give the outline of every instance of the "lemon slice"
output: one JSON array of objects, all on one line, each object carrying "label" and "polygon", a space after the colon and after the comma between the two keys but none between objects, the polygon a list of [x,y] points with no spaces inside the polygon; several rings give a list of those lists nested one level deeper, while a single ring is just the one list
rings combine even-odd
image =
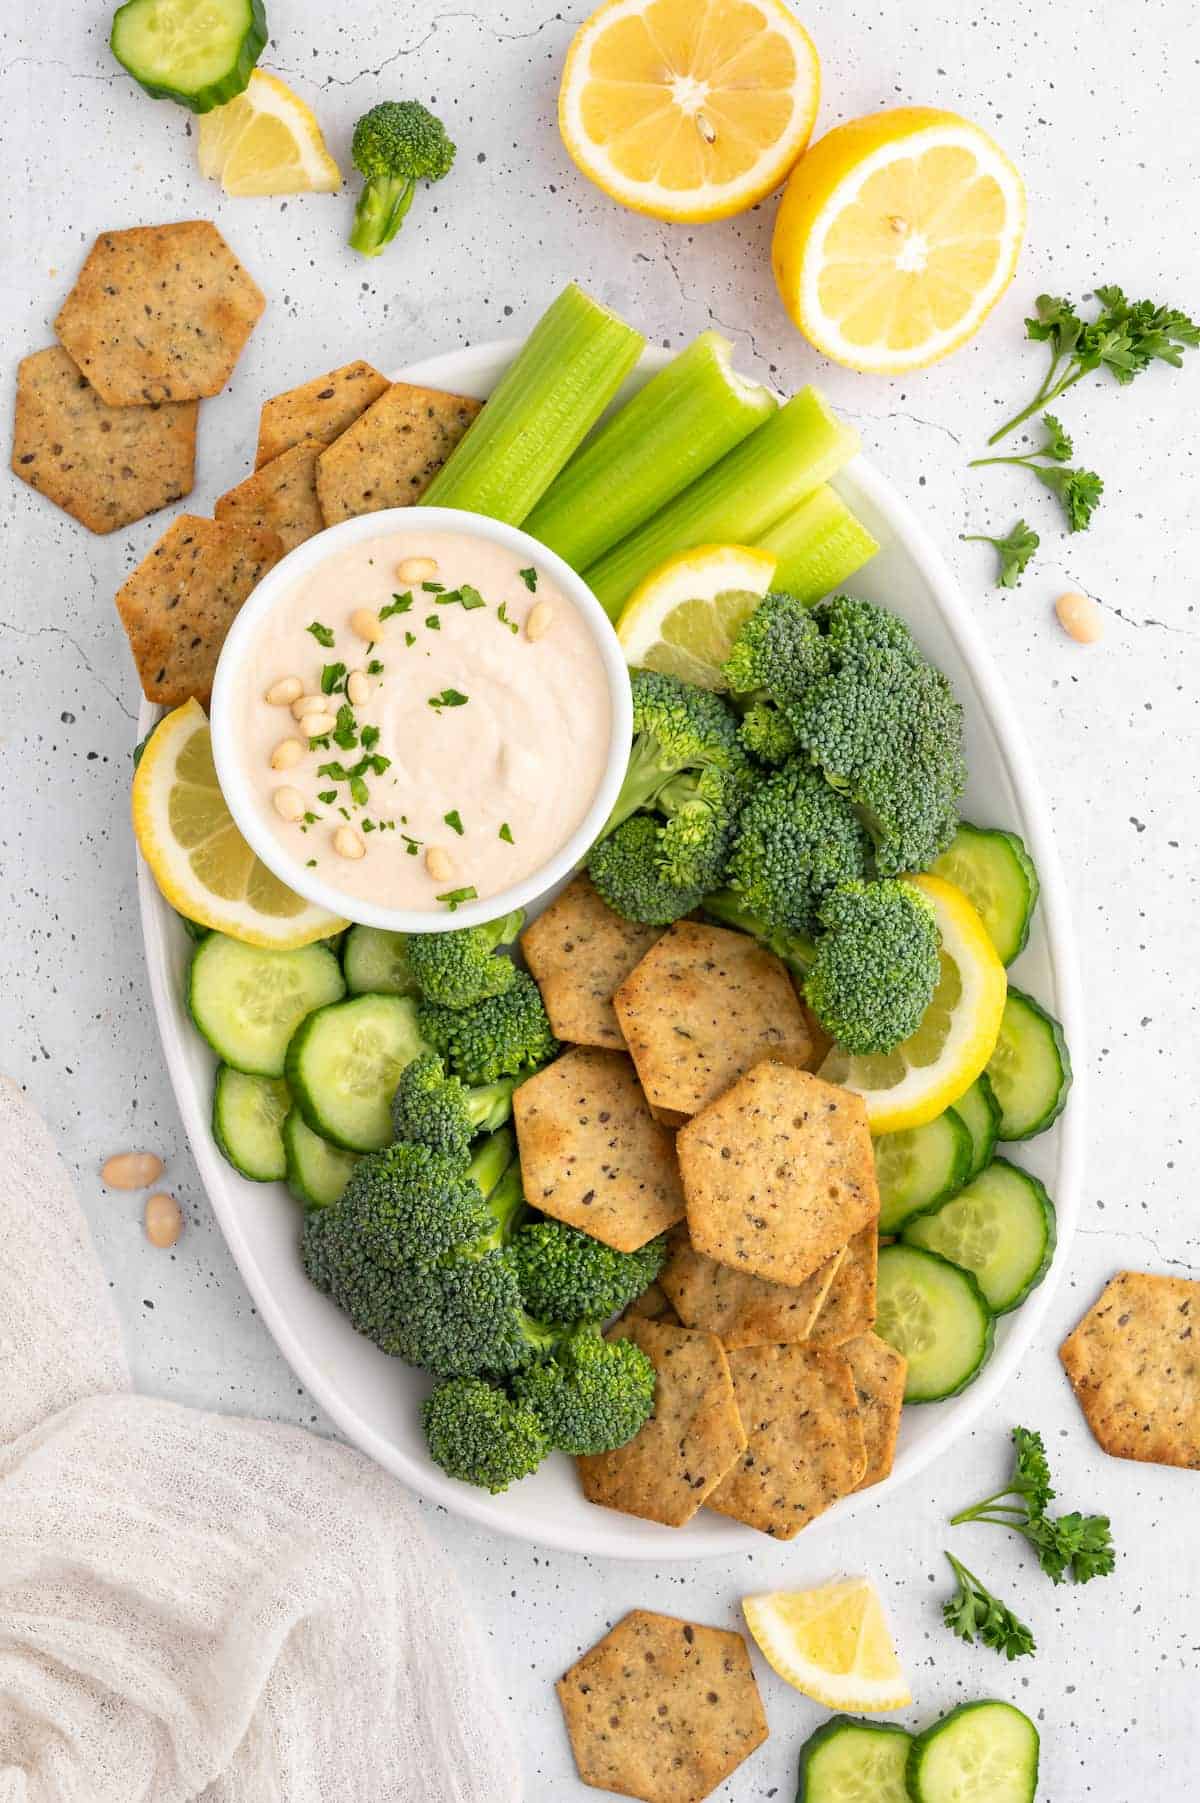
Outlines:
[{"label": "lemon slice", "polygon": [[752,1635],[771,1667],[788,1683],[828,1708],[883,1713],[907,1706],[913,1697],[897,1656],[879,1596],[869,1580],[860,1578],[833,1582],[810,1590],[770,1593],[743,1599],[743,1610]]},{"label": "lemon slice", "polygon": [[891,1133],[925,1124],[938,1116],[964,1094],[988,1064],[998,1040],[1007,991],[1006,973],[977,911],[961,890],[939,878],[925,875],[907,878],[924,892],[933,905],[941,938],[941,977],[918,1031],[888,1054],[853,1055],[835,1044],[819,1068],[820,1077],[863,1095],[872,1134]]},{"label": "lemon slice", "polygon": [[294,949],[338,932],[348,923],[292,893],[260,862],[235,827],[219,787],[212,755],[208,719],[194,699],[165,717],[149,738],[135,772],[132,793],[132,819],[137,842],[163,896],[171,906],[191,920],[259,948]]},{"label": "lemon slice", "polygon": [[782,299],[796,325],[819,350],[856,370],[892,374],[931,364],[972,337],[1013,277],[1024,231],[1025,193],[1019,172],[987,134],[956,114],[924,108],[898,108],[839,125],[816,143],[793,171],[779,209],[773,240],[773,264]]},{"label": "lemon slice", "polygon": [[341,173],[327,150],[319,124],[308,106],[279,78],[256,68],[245,90],[231,101],[200,116],[198,134],[198,156],[202,175],[219,181],[230,196],[262,196],[311,191],[332,192],[341,186]]},{"label": "lemon slice", "polygon": [[819,65],[813,41],[781,0],[609,0],[580,27],[568,52],[559,93],[559,124],[565,146],[582,171],[612,198],[635,210],[676,221],[716,220],[749,208],[778,186],[808,142],[819,104]]},{"label": "lemon slice", "polygon": [[721,668],[730,651],[735,634],[769,590],[777,564],[775,555],[749,546],[703,546],[669,558],[636,589],[623,610],[616,630],[628,665],[668,673],[702,687],[718,691],[726,686]]}]

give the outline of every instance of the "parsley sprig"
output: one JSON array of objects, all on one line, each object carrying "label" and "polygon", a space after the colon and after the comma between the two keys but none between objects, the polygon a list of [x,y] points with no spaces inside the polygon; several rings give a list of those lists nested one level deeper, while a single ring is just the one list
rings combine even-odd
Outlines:
[{"label": "parsley sprig", "polygon": [[1012,588],[1017,586],[1026,567],[1040,543],[1039,535],[1029,527],[1023,519],[1019,519],[1007,537],[995,537],[979,534],[961,535],[964,542],[987,542],[995,547],[1000,560],[996,582],[997,586]]},{"label": "parsley sprig", "polygon": [[996,464],[1006,464],[1027,469],[1055,494],[1064,509],[1071,532],[1086,529],[1103,492],[1103,481],[1096,472],[1083,468],[1065,468],[1073,453],[1073,442],[1056,417],[1048,412],[1042,418],[1044,437],[1041,445],[1023,454],[999,455],[974,459],[968,467],[981,467]]},{"label": "parsley sprig", "polygon": [[951,1520],[952,1527],[977,1521],[1003,1526],[1022,1535],[1032,1546],[1042,1569],[1057,1585],[1069,1574],[1078,1584],[1111,1574],[1116,1564],[1108,1516],[1074,1512],[1055,1517],[1046,1512],[1055,1495],[1042,1438],[1037,1432],[1020,1427],[1013,1430],[1015,1457],[1010,1481],[1004,1489],[959,1512]]},{"label": "parsley sprig", "polygon": [[1031,1630],[1009,1607],[988,1591],[981,1581],[947,1551],[946,1555],[957,1580],[957,1590],[943,1605],[943,1622],[960,1638],[971,1644],[977,1641],[1012,1660],[1036,1652],[1036,1643]]}]

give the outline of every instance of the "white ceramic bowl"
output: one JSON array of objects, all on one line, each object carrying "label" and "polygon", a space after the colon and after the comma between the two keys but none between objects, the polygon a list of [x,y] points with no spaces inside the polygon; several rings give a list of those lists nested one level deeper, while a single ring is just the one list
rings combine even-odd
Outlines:
[{"label": "white ceramic bowl", "polygon": [[602,780],[579,827],[548,861],[502,892],[458,906],[455,911],[402,909],[352,896],[321,878],[286,850],[263,817],[238,745],[236,702],[238,673],[265,619],[296,583],[323,562],[358,542],[414,530],[414,509],[389,509],[349,519],[298,545],[265,576],[239,611],[222,648],[215,677],[210,712],[213,755],[221,790],[235,822],[261,861],[289,888],[339,917],[391,931],[442,932],[493,920],[542,896],[580,863],[612,810],[627,767],[632,730],[632,709],[628,673],[613,626],[588,585],[555,553],[515,527],[453,508],[421,508],[420,532],[447,532],[500,546],[544,570],[585,621],[603,662],[609,693],[611,739]]},{"label": "white ceramic bowl", "polygon": [[[658,1561],[750,1553],[763,1542],[751,1529],[703,1509],[685,1529],[673,1530],[586,1503],[569,1460],[554,1456],[533,1476],[497,1498],[447,1479],[427,1458],[417,1412],[428,1381],[374,1349],[305,1278],[297,1252],[297,1206],[281,1184],[250,1184],[222,1160],[210,1133],[214,1057],[187,1018],[185,978],[192,947],[178,918],[161,898],[145,865],[139,862],[139,889],[150,986],[171,1079],[200,1173],[231,1250],[260,1314],[299,1379],[345,1436],[413,1489],[492,1530],[564,1550]],[[1069,1106],[1050,1132],[1008,1151],[1043,1180],[1058,1208],[1058,1246],[1048,1277],[1019,1310],[998,1320],[994,1355],[972,1387],[946,1402],[905,1409],[894,1470],[882,1485],[842,1499],[804,1532],[842,1539],[855,1510],[886,1500],[966,1432],[1013,1381],[1066,1267],[1078,1216],[1085,1130],[1087,1053],[1068,895],[1053,842],[1049,814],[1017,722],[1018,705],[1001,686],[980,633],[924,523],[891,484],[859,456],[834,483],[880,543],[880,553],[851,583],[851,591],[891,606],[907,620],[926,651],[950,677],[964,706],[970,780],[963,810],[971,820],[1020,831],[1039,869],[1043,889],[1029,944],[1013,967],[1013,980],[1051,1008],[1063,1023],[1077,1074]],[[404,379],[486,399],[518,347],[510,340],[430,358],[399,372]],[[667,357],[649,351],[629,387],[653,373]],[[136,732],[145,735],[158,711],[145,705]],[[1019,1401],[1005,1404],[1005,1419],[1019,1418]]]}]

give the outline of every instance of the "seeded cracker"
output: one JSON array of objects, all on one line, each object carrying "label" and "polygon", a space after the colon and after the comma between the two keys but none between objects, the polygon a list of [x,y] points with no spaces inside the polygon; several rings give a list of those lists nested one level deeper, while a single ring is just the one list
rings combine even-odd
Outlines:
[{"label": "seeded cracker", "polygon": [[213,396],[224,388],[266,301],[211,221],[186,222],[103,233],[96,241],[55,323],[59,340],[105,401],[114,406],[145,405]]},{"label": "seeded cracker", "polygon": [[213,510],[218,521],[245,529],[276,532],[287,552],[322,530],[324,523],[316,493],[315,469],[322,447],[318,441],[308,439],[266,464],[218,499]]},{"label": "seeded cracker", "polygon": [[625,1319],[609,1336],[630,1339],[652,1359],[656,1373],[654,1410],[632,1441],[614,1451],[578,1458],[577,1464],[584,1494],[589,1501],[670,1526],[682,1526],[691,1518],[746,1449],[746,1437],[736,1403],[727,1355],[715,1336],[645,1319]]},{"label": "seeded cracker", "polygon": [[843,1343],[838,1350],[850,1365],[855,1385],[867,1456],[867,1469],[857,1488],[861,1490],[880,1482],[892,1470],[902,1410],[907,1364],[905,1357],[872,1332]]},{"label": "seeded cracker", "polygon": [[859,1485],[867,1469],[867,1453],[851,1366],[840,1353],[806,1346],[765,1346],[737,1349],[729,1355],[737,1403],[749,1442],[742,1458],[707,1500],[710,1507],[778,1539],[790,1539],[811,1521]]},{"label": "seeded cracker", "polygon": [[717,1334],[727,1349],[767,1343],[794,1343],[807,1340],[845,1254],[842,1248],[796,1287],[774,1284],[719,1263],[697,1252],[691,1244],[684,1224],[672,1229],[667,1260],[659,1281],[685,1324]]},{"label": "seeded cracker", "polygon": [[568,1043],[623,1050],[626,1045],[613,1008],[612,995],[659,937],[661,929],[626,920],[604,904],[589,877],[581,873],[521,935],[521,951],[538,985],[555,1035]]},{"label": "seeded cracker", "polygon": [[1060,1348],[1060,1357],[1095,1440],[1111,1456],[1200,1470],[1200,1281],[1124,1271],[1118,1273]]},{"label": "seeded cracker", "polygon": [[655,1803],[701,1803],[767,1738],[768,1728],[744,1637],[735,1632],[702,1626],[639,1609],[631,1613],[571,1668],[556,1686],[581,1781],[590,1786]]},{"label": "seeded cracker", "polygon": [[146,699],[172,708],[194,697],[204,702],[210,693],[218,655],[232,620],[255,585],[282,555],[283,547],[276,534],[243,531],[199,516],[182,515],[124,582],[116,597],[116,606],[127,634]]},{"label": "seeded cracker", "polygon": [[876,1224],[872,1222],[849,1240],[842,1261],[808,1336],[814,1343],[836,1346],[869,1332],[874,1325],[876,1314],[878,1243]]},{"label": "seeded cracker", "polygon": [[398,383],[391,385],[319,458],[316,484],[326,524],[382,509],[415,504],[482,408],[482,403],[460,395]]},{"label": "seeded cracker", "polygon": [[682,1325],[670,1299],[657,1280],[649,1286],[641,1295],[628,1304],[617,1322],[618,1327],[631,1319],[644,1319],[676,1326]]},{"label": "seeded cracker", "polygon": [[622,1251],[634,1251],[682,1217],[684,1209],[672,1134],[652,1119],[629,1058],[618,1053],[578,1047],[520,1085],[514,1095],[514,1115],[526,1195],[531,1205]]},{"label": "seeded cracker", "polygon": [[305,440],[314,440],[327,447],[389,387],[388,380],[369,364],[359,359],[267,400],[261,410],[255,465],[257,469]]},{"label": "seeded cracker", "polygon": [[18,368],[12,464],[15,474],[94,532],[103,535],[183,498],[192,489],[198,402],[169,403],[153,407],[109,407],[60,346],[54,346],[24,358]]}]

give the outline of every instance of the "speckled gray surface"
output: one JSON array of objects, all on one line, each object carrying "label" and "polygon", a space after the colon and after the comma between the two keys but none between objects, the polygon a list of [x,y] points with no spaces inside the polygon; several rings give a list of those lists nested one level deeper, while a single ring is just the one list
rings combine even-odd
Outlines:
[{"label": "speckled gray surface", "polygon": [[[985,630],[1040,763],[1076,900],[1095,1067],[1084,1223],[1050,1319],[995,1419],[891,1503],[813,1545],[769,1546],[732,1563],[651,1569],[555,1554],[487,1536],[430,1507],[429,1531],[451,1550],[485,1626],[524,1741],[529,1799],[580,1799],[551,1686],[561,1670],[634,1602],[732,1625],[743,1593],[865,1570],[884,1588],[918,1700],[908,1722],[980,1693],[1013,1698],[1041,1724],[1046,1803],[1192,1796],[1200,1559],[1196,1475],[1110,1462],[1090,1442],[1059,1373],[1053,1347],[1118,1266],[1200,1274],[1200,1244],[1188,1148],[1200,1124],[1193,939],[1198,877],[1197,378],[1155,372],[1125,394],[1097,379],[1063,410],[1108,488],[1092,532],[1060,538],[1053,505],[1016,474],[965,471],[992,421],[1033,386],[1039,354],[1022,344],[1020,318],[1040,288],[1078,292],[1104,279],[1196,309],[1199,29],[1191,0],[1071,5],[807,0],[799,7],[824,63],[822,126],[885,105],[919,102],[954,106],[993,128],[1026,174],[1032,209],[1018,283],[976,342],[937,370],[895,382],[829,369],[790,330],[773,293],[767,257],[772,207],[703,230],[668,226],[618,211],[576,175],[552,127],[556,76],[579,4],[552,13],[532,0],[439,11],[404,0],[275,1],[276,38],[264,60],[312,100],[340,158],[356,114],[389,93],[435,101],[462,147],[452,182],[418,201],[400,244],[374,265],[345,250],[346,197],[227,202],[197,175],[187,115],[143,98],[107,59],[101,0],[17,0],[0,25],[4,410],[17,357],[52,341],[50,321],[97,229],[195,216],[214,217],[270,298],[229,391],[201,409],[196,511],[248,471],[262,397],[360,353],[382,366],[523,327],[570,273],[671,346],[712,322],[731,332],[746,366],[789,385],[813,376],[861,427],[868,450],[931,521]],[[160,1058],[141,966],[126,799],[137,687],[110,597],[163,520],[97,539],[7,475],[0,485],[0,906],[6,957],[0,996],[0,1063],[30,1089],[69,1157],[122,1313],[139,1385],[175,1399],[324,1426],[256,1317],[199,1189]],[[962,1531],[963,1552],[1036,1626],[1040,1655],[1013,1667],[949,1639],[938,1621],[946,1515],[1001,1472],[1006,1428],[1017,1418],[1042,1426],[1067,1504],[1110,1510],[1122,1553],[1117,1576],[1079,1592],[1052,1588],[1004,1536]],[[189,1220],[176,1251],[156,1254],[141,1237],[139,1200],[103,1192],[96,1171],[105,1153],[135,1145],[160,1149]],[[729,1803],[792,1796],[797,1746],[824,1714],[762,1670],[772,1739],[718,1794]],[[958,544],[960,530],[1005,530],[1020,510],[1044,532],[1045,551],[1015,593],[991,588],[987,548]],[[1084,652],[1060,635],[1049,604],[1063,587],[1083,587],[1104,605],[1106,640]]]}]

